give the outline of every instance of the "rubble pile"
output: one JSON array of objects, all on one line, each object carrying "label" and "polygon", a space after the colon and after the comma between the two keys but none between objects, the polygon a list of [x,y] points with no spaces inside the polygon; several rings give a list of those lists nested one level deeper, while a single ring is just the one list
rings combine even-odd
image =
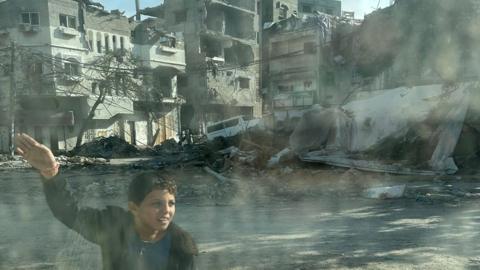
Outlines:
[{"label": "rubble pile", "polygon": [[79,156],[75,156],[71,157],[62,155],[56,157],[57,162],[62,166],[68,166],[66,167],[75,166],[80,166],[99,165],[104,165],[109,164],[107,160],[103,158],[94,158]]},{"label": "rubble pile", "polygon": [[31,167],[23,158],[19,156],[11,157],[7,155],[1,155],[0,158],[0,169],[8,169],[25,168],[29,168]]},{"label": "rubble pile", "polygon": [[182,146],[175,143],[175,145],[172,140],[155,147],[149,151],[150,155],[154,157],[149,160],[143,160],[131,165],[134,168],[138,169],[151,168],[156,169],[174,166],[183,166],[194,165],[200,166],[213,161],[214,159],[212,151],[204,144],[198,144]]},{"label": "rubble pile", "polygon": [[0,162],[4,162],[16,160],[14,158],[8,155],[0,155]]},{"label": "rubble pile", "polygon": [[158,153],[176,153],[180,152],[184,150],[182,146],[177,143],[174,139],[169,139],[165,141],[160,145],[158,145],[153,148],[154,151]]},{"label": "rubble pile", "polygon": [[273,134],[261,129],[251,129],[241,135],[238,140],[226,141],[228,142],[219,148],[219,144],[213,142],[209,144],[209,148],[217,154],[212,168],[218,171],[226,170],[230,166],[249,166],[256,169],[261,169],[265,168],[270,157],[279,151],[274,145]]},{"label": "rubble pile", "polygon": [[88,157],[98,157],[107,159],[114,158],[130,157],[134,156],[138,156],[139,150],[134,146],[130,144],[124,140],[116,136],[112,136],[107,138],[101,137],[91,142],[84,144],[79,147],[74,148],[69,154],[72,155]]}]

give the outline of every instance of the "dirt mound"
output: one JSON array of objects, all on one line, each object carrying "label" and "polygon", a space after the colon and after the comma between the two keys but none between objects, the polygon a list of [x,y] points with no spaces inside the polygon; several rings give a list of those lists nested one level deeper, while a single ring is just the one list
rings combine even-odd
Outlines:
[{"label": "dirt mound", "polygon": [[113,158],[117,158],[137,156],[139,154],[139,150],[134,146],[130,144],[124,140],[116,136],[112,136],[107,138],[101,137],[91,142],[82,145],[73,149],[69,154],[88,157],[99,157],[108,159]]},{"label": "dirt mound", "polygon": [[160,145],[158,145],[154,147],[154,151],[170,153],[174,153],[183,151],[183,147],[177,143],[174,139],[170,139],[165,141]]}]

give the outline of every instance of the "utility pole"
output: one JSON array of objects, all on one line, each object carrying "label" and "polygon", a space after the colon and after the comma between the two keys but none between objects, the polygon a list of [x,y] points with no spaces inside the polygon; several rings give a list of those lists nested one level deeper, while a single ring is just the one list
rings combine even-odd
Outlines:
[{"label": "utility pole", "polygon": [[136,9],[136,13],[135,18],[136,16],[136,21],[141,21],[140,6],[140,0],[135,0]]},{"label": "utility pole", "polygon": [[11,52],[10,75],[10,92],[9,94],[10,98],[9,102],[10,126],[10,134],[9,140],[10,154],[13,158],[15,150],[15,141],[14,143],[15,135],[15,120],[16,98],[16,88],[15,71],[15,67],[16,49],[16,45],[13,40],[11,43]]}]

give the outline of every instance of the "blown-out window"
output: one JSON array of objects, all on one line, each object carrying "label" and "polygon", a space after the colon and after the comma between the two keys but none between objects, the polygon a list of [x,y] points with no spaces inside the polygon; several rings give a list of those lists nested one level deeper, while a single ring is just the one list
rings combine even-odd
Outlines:
[{"label": "blown-out window", "polygon": [[22,23],[26,24],[35,25],[39,25],[39,13],[37,12],[25,12],[21,14],[21,19]]},{"label": "blown-out window", "polygon": [[68,58],[64,64],[64,71],[66,75],[71,76],[80,76],[81,71],[80,64],[76,59]]},{"label": "blown-out window", "polygon": [[59,15],[60,26],[76,29],[77,25],[76,22],[76,18],[77,17],[68,15],[62,14]]}]

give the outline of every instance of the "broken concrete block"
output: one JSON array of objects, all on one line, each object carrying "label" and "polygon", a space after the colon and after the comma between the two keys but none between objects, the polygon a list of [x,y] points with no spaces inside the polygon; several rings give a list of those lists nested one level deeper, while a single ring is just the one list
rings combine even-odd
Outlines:
[{"label": "broken concrete block", "polygon": [[370,188],[365,190],[363,195],[368,198],[377,199],[389,199],[400,198],[404,196],[406,185],[399,185],[395,186],[385,187],[380,187]]},{"label": "broken concrete block", "polygon": [[292,153],[291,149],[290,148],[286,148],[284,149],[273,156],[270,159],[267,164],[267,167],[270,168],[275,166],[279,164],[282,158],[286,157]]}]

